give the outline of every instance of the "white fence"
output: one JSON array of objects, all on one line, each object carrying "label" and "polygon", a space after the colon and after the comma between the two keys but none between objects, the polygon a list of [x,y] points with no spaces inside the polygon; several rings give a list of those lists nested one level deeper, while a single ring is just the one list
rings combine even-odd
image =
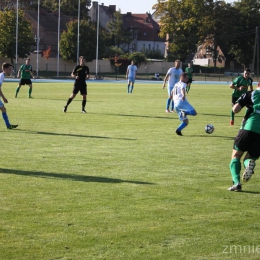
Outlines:
[{"label": "white fence", "polygon": [[[155,62],[150,62],[142,64],[138,67],[138,73],[145,74],[151,74],[160,73],[161,75],[165,75],[169,68],[174,66],[174,62],[154,61]],[[38,71],[48,71],[57,72],[58,68],[58,62],[57,58],[50,58],[47,60],[39,54],[38,56]],[[115,71],[114,67],[112,67],[109,60],[98,60],[97,67],[99,73],[114,73]],[[66,73],[70,74],[76,64],[71,62],[66,61],[60,58],[59,63],[59,72]],[[32,66],[34,71],[37,71],[37,54],[32,54],[30,57],[31,61],[30,63]],[[96,74],[96,61],[94,60],[85,64],[90,68],[90,74]],[[25,59],[18,59],[17,66],[16,70],[18,70],[21,65],[25,63]],[[0,63],[6,62],[10,62],[10,59],[0,58]]]}]

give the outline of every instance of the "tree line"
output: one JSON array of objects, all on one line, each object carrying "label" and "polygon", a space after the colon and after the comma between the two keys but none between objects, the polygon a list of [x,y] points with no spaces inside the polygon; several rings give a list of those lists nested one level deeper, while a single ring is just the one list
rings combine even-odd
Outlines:
[{"label": "tree line", "polygon": [[[156,17],[160,17],[160,37],[167,37],[168,45],[168,61],[178,59],[185,60],[190,53],[196,52],[198,46],[202,44],[206,37],[210,35],[214,36],[214,44],[220,46],[226,57],[239,63],[248,66],[252,63],[255,45],[255,36],[256,28],[260,23],[260,1],[256,0],[242,0],[231,4],[224,1],[204,0],[176,0],[164,1],[158,0],[153,7]],[[117,54],[126,57],[130,55],[124,52],[119,48],[123,43],[128,45],[131,41],[130,32],[124,29],[121,11],[119,10],[108,24],[109,32],[104,28],[100,27],[99,48],[99,58],[109,57]],[[0,29],[1,33],[0,54],[2,57],[15,58],[15,48],[16,40],[15,36],[16,16],[16,9],[17,0],[2,0],[0,3]],[[60,8],[64,14],[75,17],[75,21],[72,21],[67,24],[67,30],[62,33],[60,40],[60,52],[62,57],[66,60],[76,61],[78,1],[72,0],[62,0]],[[88,11],[91,5],[91,0],[81,1],[80,26],[80,53],[85,56],[90,60],[95,59],[96,49],[96,37],[97,25],[89,20]],[[18,41],[18,57],[23,58],[29,55],[31,51],[31,46],[35,45],[30,23],[25,19],[24,10],[33,10],[37,11],[38,5],[38,0],[27,1],[25,0],[19,0],[19,27],[22,34],[19,34]],[[41,8],[51,11],[57,11],[59,0],[40,0]]]},{"label": "tree line", "polygon": [[164,37],[168,36],[169,48],[169,56],[183,60],[186,58],[189,53],[194,52],[199,45],[202,44],[207,36],[212,35],[214,38],[215,45],[218,45],[229,59],[235,60],[242,65],[249,66],[252,61],[254,52],[256,27],[260,25],[260,1],[256,0],[243,0],[235,2],[231,4],[224,1],[204,0],[182,0],[160,1],[152,7],[156,10],[156,14],[160,19],[161,27],[160,36]]}]

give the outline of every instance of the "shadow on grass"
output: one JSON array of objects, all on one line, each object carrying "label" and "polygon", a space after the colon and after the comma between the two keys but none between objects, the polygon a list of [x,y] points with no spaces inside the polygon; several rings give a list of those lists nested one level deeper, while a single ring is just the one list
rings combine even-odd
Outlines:
[{"label": "shadow on grass", "polygon": [[241,194],[242,193],[246,193],[253,194],[260,194],[260,192],[256,191],[242,190]]},{"label": "shadow on grass", "polygon": [[33,172],[31,171],[27,171],[10,169],[0,168],[0,173],[7,174],[12,174],[26,176],[30,176],[44,178],[68,179],[74,181],[88,182],[107,183],[129,183],[143,185],[154,185],[154,183],[138,181],[123,180],[121,179],[112,178],[97,176],[91,176],[79,175],[56,173],[50,173],[38,171]]},{"label": "shadow on grass", "polygon": [[230,140],[235,140],[235,137],[223,136],[219,136],[207,134],[201,135],[185,135],[185,133],[183,133],[183,138],[184,136],[187,137],[193,137],[191,138],[197,137],[206,138],[204,137],[209,138],[218,138]]},{"label": "shadow on grass", "polygon": [[[124,117],[143,118],[160,119],[172,120],[176,119],[179,120],[178,115],[176,116],[178,117],[168,117],[166,116],[167,114],[165,113],[165,116],[156,116],[141,115],[127,114],[118,114],[106,113],[102,113],[102,115],[117,116]],[[171,113],[174,115],[176,115],[176,113]],[[89,113],[92,114],[96,114],[94,113]]]},{"label": "shadow on grass", "polygon": [[74,137],[89,138],[106,139],[111,139],[124,140],[131,141],[136,140],[138,139],[124,138],[119,138],[103,136],[96,136],[75,134],[58,133],[48,132],[34,131],[18,129],[15,129],[15,131],[21,131],[26,133],[27,132],[31,134],[49,135],[58,136],[67,136]]},{"label": "shadow on grass", "polygon": [[210,116],[215,116],[226,117],[230,118],[230,115],[229,114],[225,115],[221,114],[211,114],[203,113],[199,113],[199,115]]}]

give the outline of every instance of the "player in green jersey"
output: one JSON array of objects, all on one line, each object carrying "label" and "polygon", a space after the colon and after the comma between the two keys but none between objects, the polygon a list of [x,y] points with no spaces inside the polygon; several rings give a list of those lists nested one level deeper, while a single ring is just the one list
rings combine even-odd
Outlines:
[{"label": "player in green jersey", "polygon": [[[243,94],[247,92],[249,86],[251,91],[253,90],[252,83],[252,79],[250,78],[251,70],[249,69],[245,69],[243,76],[240,76],[235,79],[230,85],[230,88],[233,89],[232,98],[232,108],[236,102]],[[235,114],[231,108],[231,112],[230,114],[231,116],[230,125],[234,125],[234,116]]]},{"label": "player in green jersey", "polygon": [[241,191],[242,189],[240,178],[241,164],[240,160],[244,153],[247,152],[243,159],[243,163],[245,168],[242,179],[245,182],[249,181],[251,177],[254,172],[255,165],[255,161],[259,158],[260,154],[260,81],[257,87],[251,94],[247,93],[242,96],[233,107],[233,113],[239,113],[244,106],[252,104],[253,109],[251,114],[248,117],[248,118],[241,127],[238,134],[235,139],[232,153],[230,165],[229,164],[231,175],[232,175],[233,185],[228,189],[231,191]]},{"label": "player in green jersey", "polygon": [[189,79],[186,86],[186,91],[188,95],[188,91],[189,92],[192,81],[193,73],[193,69],[191,67],[191,63],[188,63],[188,67],[185,68],[185,71],[188,75]]},{"label": "player in green jersey", "polygon": [[28,97],[31,98],[32,88],[31,76],[34,80],[35,78],[33,72],[32,67],[30,64],[30,60],[31,59],[27,58],[24,64],[20,67],[18,71],[17,78],[20,78],[20,81],[18,86],[16,90],[15,97],[16,99],[18,94],[18,93],[22,85],[28,85],[29,87],[28,93]]}]

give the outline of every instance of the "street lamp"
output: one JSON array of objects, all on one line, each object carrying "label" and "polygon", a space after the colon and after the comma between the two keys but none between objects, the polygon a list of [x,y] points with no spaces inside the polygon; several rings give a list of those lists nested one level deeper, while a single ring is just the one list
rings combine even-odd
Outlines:
[{"label": "street lamp", "polygon": [[99,14],[100,16],[99,9],[99,2],[98,0],[98,5],[97,20],[97,37],[96,52],[96,78],[98,78],[98,55],[99,51],[98,53],[99,43],[99,19],[100,21]]},{"label": "street lamp", "polygon": [[59,76],[59,69],[60,65],[59,63],[60,59],[59,61],[60,56],[59,58],[60,54],[60,0],[59,0],[59,4],[58,13],[59,13],[58,18],[58,38],[57,42],[58,40],[57,53],[57,76]]},{"label": "street lamp", "polygon": [[80,0],[78,2],[78,26],[77,41],[77,64],[78,66],[79,58],[79,36],[80,22]]},{"label": "street lamp", "polygon": [[15,66],[14,70],[17,71],[18,53],[18,17],[19,11],[18,13],[19,9],[18,11],[19,6],[18,4],[18,0],[17,1],[17,8],[16,12],[17,10],[16,15],[16,59]]},{"label": "street lamp", "polygon": [[37,38],[35,35],[35,40],[37,40],[37,62],[36,75],[38,78],[39,63],[39,57],[38,59],[39,53],[39,44],[40,40],[39,31],[39,22],[40,6],[40,0],[38,0],[38,14],[37,29]]}]

